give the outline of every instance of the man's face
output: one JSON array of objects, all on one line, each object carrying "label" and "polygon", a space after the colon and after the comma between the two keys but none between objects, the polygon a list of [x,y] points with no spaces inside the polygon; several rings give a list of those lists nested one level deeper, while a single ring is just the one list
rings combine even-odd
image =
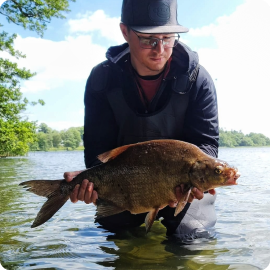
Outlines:
[{"label": "man's face", "polygon": [[[161,39],[168,37],[175,36],[172,34],[149,34],[135,33],[131,30],[128,32],[125,25],[120,25],[125,39],[129,43],[131,59],[131,62],[136,71],[142,76],[147,76],[156,75],[160,73],[164,68],[166,63],[170,57],[172,53],[173,48],[164,48],[161,41],[158,42],[157,46],[151,49],[145,49],[140,46],[140,42],[138,37],[147,37],[145,38],[153,37]],[[124,26],[125,29],[122,28]],[[126,28],[126,33],[125,31]]]}]

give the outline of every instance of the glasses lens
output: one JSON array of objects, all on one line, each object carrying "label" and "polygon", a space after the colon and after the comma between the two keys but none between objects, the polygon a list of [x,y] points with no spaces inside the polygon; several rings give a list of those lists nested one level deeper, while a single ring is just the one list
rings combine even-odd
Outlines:
[{"label": "glasses lens", "polygon": [[156,39],[150,38],[144,38],[140,37],[140,46],[143,48],[150,49],[156,46],[158,41]]},{"label": "glasses lens", "polygon": [[171,48],[176,46],[179,40],[179,34],[178,36],[174,36],[167,39],[168,38],[163,39],[163,44],[164,48]]},{"label": "glasses lens", "polygon": [[175,45],[175,38],[174,36],[172,37],[168,37],[163,39],[163,44],[164,48],[171,48],[175,46],[174,43]]},{"label": "glasses lens", "polygon": [[[148,49],[152,49],[156,47],[160,41],[160,39],[156,38],[145,38],[141,37],[139,38],[140,42],[140,46],[143,48]],[[178,42],[179,38],[179,35],[177,36],[166,37],[162,39],[162,43],[164,48],[172,48],[176,46]]]}]

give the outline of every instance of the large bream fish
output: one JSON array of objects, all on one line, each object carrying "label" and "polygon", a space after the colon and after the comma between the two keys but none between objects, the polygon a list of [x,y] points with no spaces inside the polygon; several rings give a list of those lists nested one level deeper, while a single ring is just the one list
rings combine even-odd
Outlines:
[{"label": "large bream fish", "polygon": [[235,185],[237,180],[240,175],[236,169],[231,167],[225,162],[212,157],[206,154],[195,145],[181,141],[175,140],[155,140],[134,144],[126,145],[109,151],[98,156],[102,164],[86,170],[79,174],[69,183],[64,180],[35,180],[24,182],[19,184],[29,188],[28,190],[40,196],[49,198],[42,207],[31,227],[36,227],[42,224],[51,218],[65,203],[70,197],[71,192],[77,184],[81,184],[84,178],[94,183],[94,189],[98,192],[97,213],[96,212],[97,219],[119,213],[127,210],[134,214],[149,212],[146,217],[145,221],[147,233],[149,231],[154,221],[159,209],[167,205],[172,201],[176,201],[175,188],[180,185],[182,194],[175,211],[175,216],[184,208],[190,193],[192,186],[204,191],[222,186]]}]

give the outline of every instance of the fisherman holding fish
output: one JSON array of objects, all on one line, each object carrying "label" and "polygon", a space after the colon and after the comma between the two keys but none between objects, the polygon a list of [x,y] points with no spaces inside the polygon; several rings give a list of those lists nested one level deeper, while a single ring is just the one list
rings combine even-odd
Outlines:
[{"label": "fisherman holding fish", "polygon": [[[179,41],[180,33],[187,33],[189,29],[177,23],[177,0],[123,0],[120,28],[127,43],[122,45],[109,48],[106,54],[108,60],[94,67],[87,81],[85,95],[85,122],[84,131],[85,163],[87,168],[97,164],[97,155],[122,145],[155,139],[170,138],[186,141],[197,145],[206,153],[214,157],[218,155],[218,117],[216,93],[213,81],[208,73],[199,63],[198,54]],[[173,208],[166,207],[159,212],[159,216],[164,218],[162,222],[167,228],[167,234],[178,234],[183,235],[202,227],[210,227],[214,225],[216,220],[214,205],[216,195],[204,194],[199,190],[194,188],[189,200],[191,202],[194,196],[199,199],[189,203],[177,217],[173,217]],[[145,214],[134,215],[124,212],[98,221],[110,230],[141,225],[144,221]],[[80,187],[76,187],[71,197],[71,202],[84,201],[88,203],[95,202],[98,197],[97,192],[93,191],[94,185],[86,179]],[[66,180],[70,181],[76,174],[76,173],[65,173]],[[175,192],[181,197],[180,186]],[[215,190],[211,190],[210,194],[215,194]],[[175,202],[171,202],[170,206],[175,206]]]},{"label": "fisherman holding fish", "polygon": [[[87,81],[85,93],[85,117],[84,132],[85,162],[86,168],[95,167],[88,173],[95,173],[98,181],[106,177],[101,166],[95,166],[102,162],[106,164],[105,169],[113,170],[113,165],[120,170],[125,170],[125,176],[121,179],[116,178],[109,191],[95,185],[87,179],[75,183],[76,177],[80,172],[66,172],[64,176],[67,182],[76,184],[71,194],[66,196],[66,188],[61,188],[66,200],[70,198],[72,202],[83,201],[87,204],[91,203],[98,204],[97,221],[102,227],[111,231],[123,230],[141,225],[145,222],[148,230],[155,219],[163,218],[162,223],[167,229],[167,235],[183,239],[188,236],[199,237],[200,231],[206,231],[216,223],[216,217],[214,204],[216,197],[214,188],[218,186],[235,184],[239,174],[224,163],[217,161],[219,135],[217,102],[215,86],[208,72],[200,65],[197,53],[181,42],[179,33],[186,33],[189,29],[177,23],[177,0],[123,0],[120,28],[126,43],[109,48],[106,54],[107,60],[94,67]],[[179,184],[161,205],[154,205],[149,214],[128,206],[133,197],[133,193],[140,191],[142,199],[147,190],[152,190],[157,198],[166,196],[159,181],[157,171],[169,168],[163,177],[165,182],[166,175],[175,173],[179,166]],[[142,186],[151,184],[151,188],[130,189],[128,194],[122,181],[136,178],[136,173],[142,178],[148,179],[146,183],[142,182]],[[106,205],[104,201],[114,193],[126,200],[126,208],[115,203]],[[212,176],[218,178],[221,174],[224,178],[222,184],[203,187],[206,181],[212,181]],[[53,197],[55,193],[49,195],[36,190],[33,183],[23,183],[32,187],[32,191],[42,196]],[[138,144],[130,148],[121,146],[160,139],[160,142]],[[168,144],[164,139],[172,139],[187,142],[182,144],[175,142]],[[145,176],[152,170],[153,178]],[[192,183],[186,184],[193,177],[197,178]],[[189,147],[189,143],[199,147],[200,148]],[[130,164],[123,168],[122,163]],[[143,161],[149,157],[154,160]],[[40,223],[37,218],[36,227]],[[143,148],[143,152],[136,151]]]},{"label": "fisherman holding fish", "polygon": [[[219,133],[218,128],[218,112],[215,86],[210,76],[204,67],[200,65],[198,55],[180,41],[180,33],[185,33],[189,30],[177,22],[177,0],[123,0],[120,28],[127,43],[109,48],[106,54],[107,60],[94,67],[87,81],[85,93],[85,115],[84,132],[85,162],[87,169],[98,163],[96,156],[118,146],[150,140],[168,138],[186,141],[194,144],[213,157],[217,157]],[[194,196],[198,199],[188,204],[182,212],[175,218],[173,208],[166,207],[159,212],[159,216],[164,218],[162,222],[167,228],[167,234],[173,234],[184,235],[202,227],[213,227],[216,221],[214,202],[216,198],[215,191],[205,194],[194,187],[189,200],[191,202]],[[98,221],[103,227],[112,230],[138,226],[144,222],[145,214],[134,215],[124,212]],[[85,180],[80,187],[76,187],[71,197],[71,202],[84,201],[88,203],[95,202],[98,197],[91,182]],[[77,173],[65,173],[66,180],[70,181]],[[175,192],[181,197],[180,186]],[[175,206],[175,202],[171,202],[170,206]]]}]

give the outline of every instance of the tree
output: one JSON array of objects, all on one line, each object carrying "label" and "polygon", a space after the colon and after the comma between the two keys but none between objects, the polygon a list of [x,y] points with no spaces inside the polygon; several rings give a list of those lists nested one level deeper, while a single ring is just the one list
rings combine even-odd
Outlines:
[{"label": "tree", "polygon": [[48,126],[47,124],[43,123],[41,123],[38,128],[38,132],[49,133],[53,132],[51,131],[53,130],[49,127]]},{"label": "tree", "polygon": [[83,141],[84,127],[85,126],[80,126],[82,127],[76,127],[76,129],[80,132],[81,138]]},{"label": "tree", "polygon": [[259,146],[263,146],[267,145],[267,137],[266,137],[262,134],[250,133],[249,136],[253,142],[255,144],[253,145]]},{"label": "tree", "polygon": [[[26,109],[29,104],[34,105],[38,104],[45,105],[44,101],[40,99],[38,102],[29,102],[22,94],[20,90],[20,81],[32,78],[35,74],[24,68],[19,68],[17,64],[0,56],[0,143],[0,155],[4,156],[9,155],[20,155],[24,154],[28,151],[30,143],[35,141],[35,136],[36,122],[29,122],[27,118],[23,118],[22,114]],[[47,25],[53,17],[60,18],[64,18],[63,12],[68,12],[69,0],[9,0],[4,2],[0,8],[0,14],[6,17],[8,22],[16,24],[34,31],[42,37]],[[0,33],[0,53],[5,52],[17,59],[27,57],[20,52],[14,49],[13,45],[16,34],[10,35],[4,31]],[[16,129],[16,134],[13,133]]]},{"label": "tree", "polygon": [[251,133],[247,135],[245,135],[240,131],[234,131],[236,130],[228,131],[224,131],[221,127],[220,132],[220,141],[219,139],[220,146],[226,147],[245,146],[263,146],[270,145],[270,139],[264,135],[259,133]]},{"label": "tree", "polygon": [[[23,27],[24,29],[28,29],[36,32],[42,37],[45,29],[46,30],[47,25],[53,17],[58,18],[66,18],[61,12],[68,12],[69,2],[68,0],[10,0],[3,3],[0,9],[0,14],[6,17],[7,21]],[[75,0],[71,0],[69,1],[75,2]]]},{"label": "tree", "polygon": [[81,136],[79,131],[76,128],[72,127],[74,128],[69,128],[67,131],[63,132],[62,131],[62,136],[63,142],[65,147],[71,147],[73,149],[77,148],[80,144],[81,140]]},{"label": "tree", "polygon": [[53,147],[58,148],[60,144],[62,141],[61,137],[59,133],[60,132],[54,131],[52,133],[52,141]]},{"label": "tree", "polygon": [[[24,68],[18,68],[17,64],[7,59],[0,58],[0,125],[0,150],[1,156],[19,155],[23,155],[28,152],[29,148],[28,144],[35,141],[35,134],[36,122],[29,122],[25,119],[22,118],[21,113],[25,111],[28,104],[36,105],[37,102],[30,102],[25,98],[23,98],[20,88],[20,80],[26,80],[34,76],[35,74]],[[17,58],[24,58],[25,56],[20,52],[13,49],[13,42],[16,36],[16,35],[9,36],[5,31],[0,34],[0,51],[4,51]],[[39,103],[44,106],[44,101],[40,100],[38,102]]]},{"label": "tree", "polygon": [[40,150],[44,151],[48,151],[52,146],[52,140],[50,135],[42,132],[38,132],[40,133],[37,133],[37,138],[39,149]]},{"label": "tree", "polygon": [[247,137],[244,137],[241,141],[239,145],[242,146],[254,146],[254,144],[251,138]]},{"label": "tree", "polygon": [[8,120],[6,121],[0,118],[0,156],[7,156],[22,155],[26,154],[29,150],[29,144],[34,142],[35,140],[34,132],[36,127],[34,123],[26,121],[25,120],[21,121],[17,119],[13,120]]},{"label": "tree", "polygon": [[237,144],[233,136],[228,132],[220,132],[220,137],[219,142],[220,146],[225,147],[233,147],[237,146]]}]

